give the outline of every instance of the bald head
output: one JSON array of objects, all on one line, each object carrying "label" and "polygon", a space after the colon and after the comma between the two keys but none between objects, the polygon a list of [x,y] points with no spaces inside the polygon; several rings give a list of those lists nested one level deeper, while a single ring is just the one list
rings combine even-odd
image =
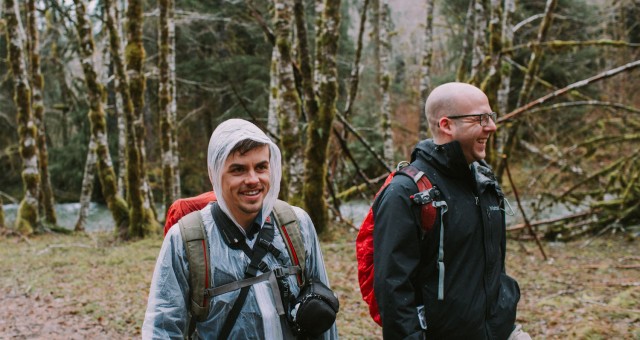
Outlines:
[{"label": "bald head", "polygon": [[426,100],[425,107],[425,114],[429,124],[429,127],[436,143],[443,143],[449,141],[443,141],[443,134],[439,126],[440,119],[447,116],[465,114],[470,114],[475,112],[462,112],[464,108],[469,107],[471,103],[482,101],[488,103],[487,97],[479,88],[466,83],[453,82],[443,84],[437,87],[431,92]]}]

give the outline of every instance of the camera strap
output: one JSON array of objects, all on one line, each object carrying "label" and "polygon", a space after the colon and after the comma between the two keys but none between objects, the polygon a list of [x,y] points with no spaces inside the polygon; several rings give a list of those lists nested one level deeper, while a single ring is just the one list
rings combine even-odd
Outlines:
[{"label": "camera strap", "polygon": [[[253,249],[250,248],[246,242],[242,243],[241,248],[246,255],[251,259],[250,263],[245,272],[245,279],[256,277],[258,270],[263,270],[265,266],[262,260],[269,250],[267,245],[271,245],[274,238],[274,232],[273,225],[265,223],[259,232]],[[248,294],[251,285],[248,285],[241,288],[240,293],[226,319],[221,331],[219,338],[222,339],[227,339],[243,306]]]}]

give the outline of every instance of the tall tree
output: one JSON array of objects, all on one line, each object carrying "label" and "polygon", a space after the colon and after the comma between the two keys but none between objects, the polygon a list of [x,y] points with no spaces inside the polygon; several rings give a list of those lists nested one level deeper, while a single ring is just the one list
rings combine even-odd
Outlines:
[{"label": "tall tree", "polygon": [[83,0],[74,0],[76,11],[76,25],[80,46],[81,58],[90,107],[88,115],[91,126],[91,133],[96,142],[96,150],[98,161],[98,174],[102,188],[102,192],[116,224],[116,231],[125,228],[129,223],[128,209],[127,204],[117,191],[117,180],[108,148],[106,122],[103,104],[103,86],[99,83],[94,64],[94,41],[92,35],[91,27]]},{"label": "tall tree", "polygon": [[317,36],[317,49],[321,58],[318,63],[318,71],[319,107],[318,114],[314,116],[309,115],[305,153],[305,177],[303,190],[306,210],[309,211],[318,232],[321,233],[328,226],[328,212],[324,196],[327,167],[326,161],[331,129],[335,115],[336,106],[335,106],[338,93],[337,66],[336,58],[338,46],[341,0],[325,0],[322,18],[322,27]]},{"label": "tall tree", "polygon": [[171,132],[172,140],[171,149],[173,158],[171,166],[173,170],[174,177],[173,184],[173,196],[177,199],[181,197],[182,186],[181,184],[180,159],[178,133],[177,104],[176,62],[175,26],[175,1],[171,0],[168,13],[168,49],[169,83],[169,91],[171,94],[171,98],[169,106],[169,115],[171,122],[172,131]]},{"label": "tall tree", "polygon": [[13,78],[14,100],[17,111],[17,126],[18,130],[20,155],[22,160],[22,177],[24,189],[24,197],[19,206],[16,219],[16,227],[21,233],[30,234],[39,226],[38,200],[40,191],[40,173],[38,163],[39,156],[36,142],[37,134],[37,128],[34,123],[31,108],[31,92],[23,48],[24,44],[23,28],[20,21],[20,16],[17,2],[13,0],[4,0],[4,9],[6,25],[6,40],[8,44],[8,59],[10,63]]},{"label": "tall tree", "polygon": [[[554,11],[557,4],[557,0],[547,0],[543,19],[540,24],[537,34],[537,44],[533,45],[523,82],[518,97],[516,107],[520,107],[527,102],[533,89],[535,77],[538,73],[543,54],[542,42],[546,40],[547,34],[551,26]],[[509,156],[514,147],[521,120],[516,120],[508,129],[503,153]],[[496,174],[497,178],[501,179],[504,171],[504,164],[502,161],[496,169]]]},{"label": "tall tree", "polygon": [[484,64],[486,53],[486,43],[487,17],[487,0],[474,0],[474,29],[473,34],[472,57],[470,77],[467,82],[479,86],[484,73]]},{"label": "tall tree", "polygon": [[391,112],[390,94],[391,76],[390,68],[391,58],[391,43],[390,39],[391,33],[391,16],[389,5],[387,0],[381,0],[380,17],[380,59],[381,75],[379,84],[381,97],[380,116],[380,127],[382,132],[383,150],[383,155],[387,164],[391,166],[394,164],[394,150],[391,121],[392,121]]},{"label": "tall tree", "polygon": [[293,16],[293,0],[276,0],[274,4],[275,10],[275,30],[276,46],[279,56],[277,68],[278,74],[277,108],[280,136],[280,145],[283,152],[283,159],[284,167],[282,192],[283,198],[290,200],[294,203],[301,202],[302,186],[302,155],[303,149],[301,143],[299,122],[301,114],[300,99],[296,90],[292,64],[292,50],[291,39],[292,33],[291,29]]},{"label": "tall tree", "polygon": [[80,232],[85,230],[85,223],[87,218],[90,205],[90,201],[93,190],[93,185],[95,178],[95,171],[97,160],[97,152],[96,154],[97,144],[93,134],[90,139],[85,166],[81,190],[80,201],[80,206],[78,216],[74,230]]},{"label": "tall tree", "polygon": [[134,118],[133,122],[136,137],[135,144],[140,155],[139,160],[138,172],[140,180],[144,209],[140,212],[132,207],[132,218],[129,232],[130,236],[141,237],[146,236],[152,230],[156,228],[155,214],[152,206],[151,193],[146,174],[146,154],[144,141],[146,136],[144,121],[144,99],[146,88],[146,79],[143,68],[146,54],[143,43],[142,29],[143,25],[143,0],[129,0],[127,10],[127,34],[126,59],[126,67],[129,78],[129,88],[131,100],[133,107]]},{"label": "tall tree", "polygon": [[159,51],[158,68],[159,74],[158,89],[160,128],[161,151],[162,155],[162,167],[163,193],[165,212],[176,198],[175,194],[174,179],[175,181],[174,170],[173,139],[174,123],[171,111],[171,103],[173,94],[171,90],[170,79],[170,66],[169,53],[171,42],[169,38],[170,23],[173,19],[171,15],[173,7],[173,0],[160,0],[158,3],[160,11],[158,26],[159,34]]},{"label": "tall tree", "polygon": [[107,11],[107,27],[109,31],[111,55],[114,64],[118,87],[118,92],[122,98],[122,109],[124,116],[127,141],[127,166],[126,187],[127,197],[130,207],[129,214],[130,224],[123,230],[119,231],[121,235],[131,237],[142,237],[154,232],[158,227],[151,211],[145,204],[143,185],[143,178],[140,170],[142,157],[137,139],[142,138],[138,134],[135,123],[137,119],[134,106],[131,94],[131,88],[128,74],[125,69],[121,38],[117,27],[115,3],[111,0],[104,0]]},{"label": "tall tree", "polygon": [[462,38],[461,54],[460,56],[456,74],[456,81],[460,82],[464,82],[466,79],[468,74],[467,65],[468,65],[467,60],[471,52],[472,46],[468,40],[474,36],[474,29],[475,25],[474,16],[474,8],[475,0],[470,0],[469,5],[467,9],[465,20],[464,32]]},{"label": "tall tree", "polygon": [[28,48],[29,52],[32,95],[32,105],[34,121],[37,128],[37,142],[39,158],[39,167],[41,178],[41,197],[40,201],[44,211],[45,219],[48,223],[56,225],[57,221],[53,193],[49,174],[48,161],[47,139],[44,118],[45,111],[43,98],[44,78],[41,71],[40,62],[40,49],[39,36],[37,26],[36,9],[35,0],[28,0],[27,5]]},{"label": "tall tree", "polygon": [[435,0],[425,0],[426,8],[424,38],[424,48],[421,61],[420,94],[420,106],[419,119],[420,123],[419,132],[419,139],[421,140],[427,138],[428,124],[424,110],[425,102],[427,97],[431,90],[431,68],[434,48],[433,39],[433,20],[435,4]]}]

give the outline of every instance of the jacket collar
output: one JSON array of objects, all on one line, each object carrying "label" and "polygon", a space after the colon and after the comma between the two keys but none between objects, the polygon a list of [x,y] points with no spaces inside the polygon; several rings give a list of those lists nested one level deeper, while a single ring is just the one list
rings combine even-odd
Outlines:
[{"label": "jacket collar", "polygon": [[448,177],[461,178],[471,180],[477,183],[479,191],[484,192],[488,186],[493,186],[499,195],[504,196],[501,190],[496,177],[493,173],[491,167],[483,160],[478,161],[468,165],[460,144],[457,140],[449,143],[438,145],[431,138],[418,143],[412,154],[411,158],[412,162],[418,159],[426,162]]},{"label": "jacket collar", "polygon": [[419,142],[414,150],[411,157],[412,162],[418,159],[422,159],[434,167],[442,173],[446,174],[447,176],[459,178],[462,177],[471,178],[471,172],[465,158],[459,142],[455,141],[444,144],[435,144],[432,138]]}]

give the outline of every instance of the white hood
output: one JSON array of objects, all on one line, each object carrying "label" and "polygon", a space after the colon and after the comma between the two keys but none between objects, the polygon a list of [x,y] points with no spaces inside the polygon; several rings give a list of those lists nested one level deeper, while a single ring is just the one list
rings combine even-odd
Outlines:
[{"label": "white hood", "polygon": [[223,212],[239,227],[241,227],[229,211],[222,194],[221,177],[224,164],[229,155],[230,151],[241,141],[247,139],[267,144],[270,150],[270,188],[263,202],[260,226],[264,223],[265,218],[270,214],[272,210],[279,193],[282,173],[281,154],[279,149],[264,132],[252,123],[242,119],[230,119],[218,125],[213,133],[209,142],[207,163],[209,176],[213,189],[216,194],[218,203]]}]

